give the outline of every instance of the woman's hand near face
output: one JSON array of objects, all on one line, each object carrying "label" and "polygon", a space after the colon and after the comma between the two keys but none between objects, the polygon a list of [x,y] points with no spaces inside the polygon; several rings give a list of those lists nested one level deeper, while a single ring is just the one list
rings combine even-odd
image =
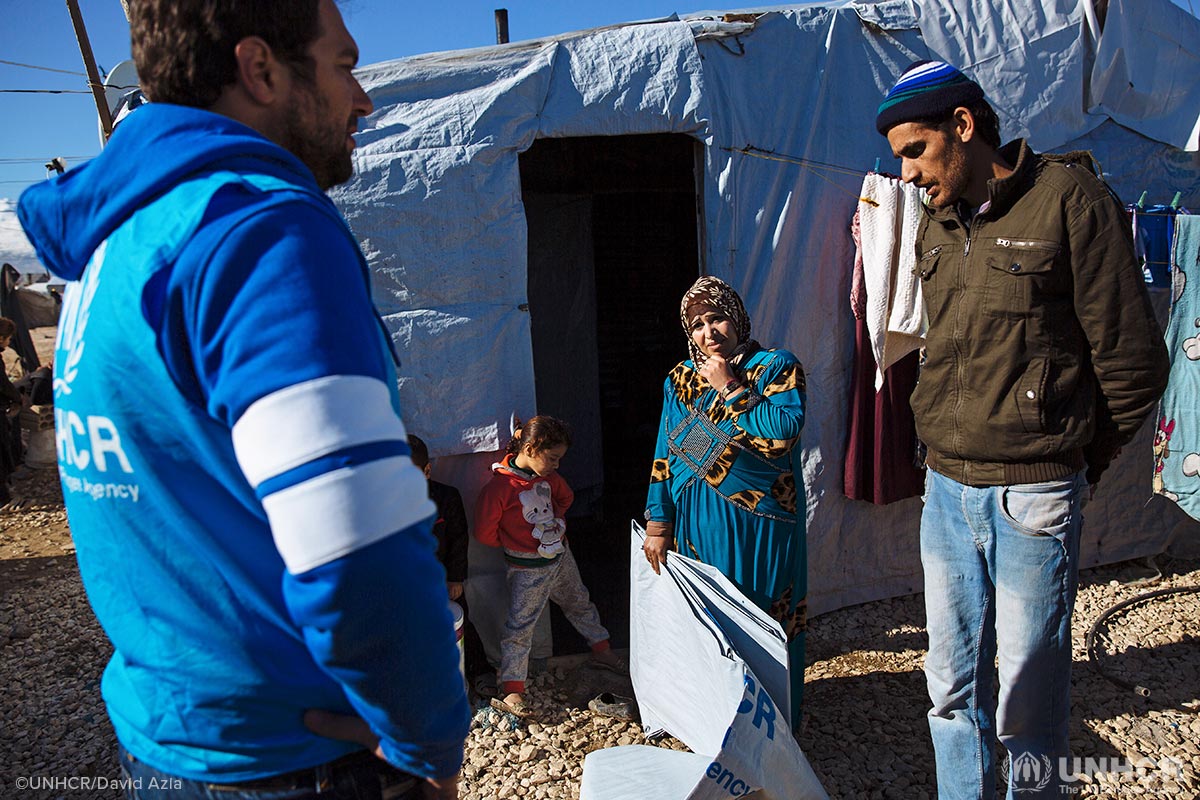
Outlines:
[{"label": "woman's hand near face", "polygon": [[718,355],[711,355],[706,360],[703,366],[699,369],[699,373],[708,383],[712,387],[719,390],[724,388],[730,381],[736,378],[732,370],[724,358]]}]

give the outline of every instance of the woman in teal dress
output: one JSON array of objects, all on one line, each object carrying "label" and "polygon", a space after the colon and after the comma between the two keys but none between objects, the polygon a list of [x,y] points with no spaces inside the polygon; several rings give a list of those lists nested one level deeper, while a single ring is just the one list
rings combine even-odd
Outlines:
[{"label": "woman in teal dress", "polygon": [[692,357],[673,368],[664,385],[664,402],[647,503],[645,555],[656,574],[668,551],[678,552],[719,569],[752,601],[780,623],[788,639],[793,728],[799,725],[803,684],[807,578],[804,492],[799,487],[799,442],[805,407],[805,380],[802,366],[793,354],[783,349],[765,349],[750,337],[751,324],[738,293],[720,279],[708,276],[698,279],[683,297],[680,313]]}]

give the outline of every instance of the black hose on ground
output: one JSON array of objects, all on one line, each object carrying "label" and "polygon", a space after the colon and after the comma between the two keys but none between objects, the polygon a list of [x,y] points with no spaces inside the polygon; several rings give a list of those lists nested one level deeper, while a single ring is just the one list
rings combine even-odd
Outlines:
[{"label": "black hose on ground", "polygon": [[[1095,648],[1095,640],[1100,627],[1112,616],[1132,606],[1146,602],[1159,597],[1176,594],[1200,593],[1200,586],[1190,586],[1161,589],[1145,593],[1118,603],[1105,610],[1094,622],[1086,637],[1086,648],[1089,661],[1094,669],[1104,678],[1117,685],[1135,693],[1144,698],[1149,698],[1152,693],[1148,687],[1131,683],[1108,673],[1104,670]],[[1177,703],[1172,703],[1175,708],[1193,713],[1200,713],[1200,709],[1190,707]]]}]

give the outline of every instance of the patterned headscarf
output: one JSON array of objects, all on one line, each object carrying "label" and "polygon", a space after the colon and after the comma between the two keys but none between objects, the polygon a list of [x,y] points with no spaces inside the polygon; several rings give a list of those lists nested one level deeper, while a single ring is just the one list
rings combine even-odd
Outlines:
[{"label": "patterned headscarf", "polygon": [[708,358],[695,343],[692,338],[688,309],[697,305],[705,305],[716,309],[730,318],[733,323],[739,343],[731,360],[735,363],[741,360],[740,356],[747,351],[752,352],[758,349],[758,344],[750,339],[751,322],[740,297],[736,291],[721,279],[711,276],[702,276],[683,295],[680,307],[680,318],[688,343],[691,359],[698,369]]}]

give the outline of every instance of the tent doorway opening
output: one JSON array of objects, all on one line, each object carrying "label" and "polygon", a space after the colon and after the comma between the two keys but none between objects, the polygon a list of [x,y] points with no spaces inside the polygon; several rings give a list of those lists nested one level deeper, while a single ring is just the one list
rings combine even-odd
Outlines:
[{"label": "tent doorway opening", "polygon": [[[569,541],[585,583],[616,646],[628,646],[629,519],[642,519],[662,403],[662,385],[670,369],[688,354],[678,318],[678,300],[700,273],[700,236],[697,167],[699,142],[683,134],[650,135],[540,139],[519,158],[522,191],[528,224],[528,293],[538,412],[562,418],[571,425],[573,442],[560,470],[577,495],[567,521]],[[586,644],[556,609],[552,618],[556,654],[586,651]]]}]

